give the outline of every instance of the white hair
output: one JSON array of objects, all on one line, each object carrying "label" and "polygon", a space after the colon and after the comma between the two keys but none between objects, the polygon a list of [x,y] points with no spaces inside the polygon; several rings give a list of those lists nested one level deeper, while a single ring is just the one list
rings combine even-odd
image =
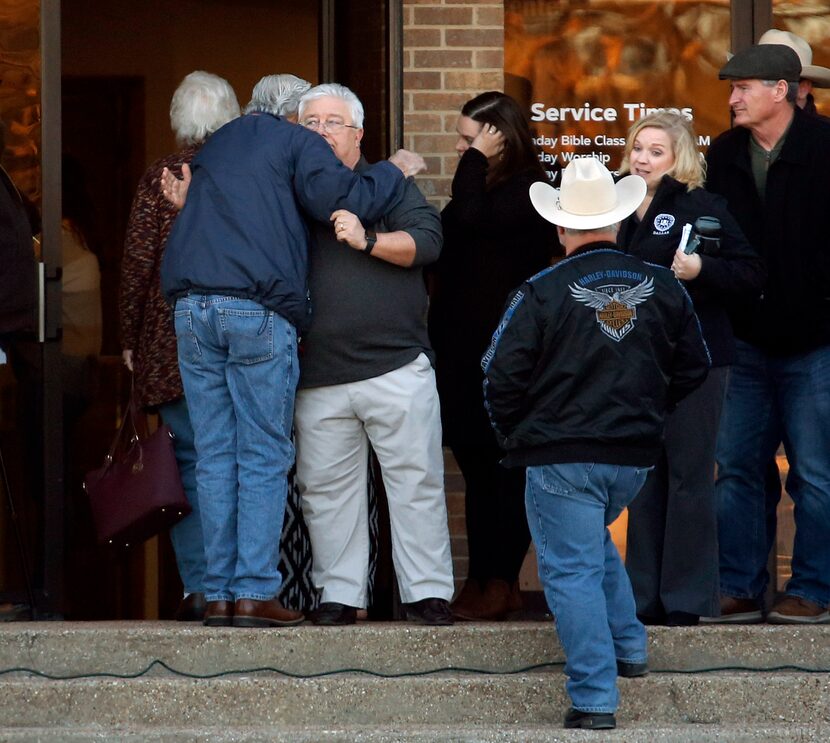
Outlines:
[{"label": "white hair", "polygon": [[298,110],[300,97],[312,86],[309,82],[292,74],[277,74],[265,76],[260,79],[253,88],[251,101],[244,107],[244,113],[259,112],[269,113],[274,115],[288,117],[296,115]]},{"label": "white hair", "polygon": [[186,76],[176,90],[172,98],[170,109],[170,122],[179,145],[200,144],[206,140],[208,136],[233,119],[240,115],[240,108],[234,91],[226,80],[208,72],[194,71]]},{"label": "white hair", "polygon": [[300,99],[298,115],[301,119],[308,103],[313,100],[326,97],[330,97],[339,98],[346,102],[350,110],[352,121],[352,125],[358,128],[362,128],[364,121],[364,110],[361,102],[357,96],[348,88],[342,85],[335,83],[324,83],[316,86],[307,91]]}]

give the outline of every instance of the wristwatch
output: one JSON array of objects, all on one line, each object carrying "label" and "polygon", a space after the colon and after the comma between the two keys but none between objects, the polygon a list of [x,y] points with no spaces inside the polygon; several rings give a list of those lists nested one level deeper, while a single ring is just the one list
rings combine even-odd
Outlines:
[{"label": "wristwatch", "polygon": [[375,246],[377,240],[377,236],[375,232],[371,230],[365,230],[366,245],[363,250],[364,253],[370,254]]}]

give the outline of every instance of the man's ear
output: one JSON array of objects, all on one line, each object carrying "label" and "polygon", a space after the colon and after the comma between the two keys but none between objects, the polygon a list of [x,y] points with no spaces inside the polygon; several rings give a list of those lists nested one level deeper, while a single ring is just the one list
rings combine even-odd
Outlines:
[{"label": "man's ear", "polygon": [[775,91],[775,97],[777,101],[785,100],[787,95],[789,83],[785,80],[779,80],[776,86]]}]

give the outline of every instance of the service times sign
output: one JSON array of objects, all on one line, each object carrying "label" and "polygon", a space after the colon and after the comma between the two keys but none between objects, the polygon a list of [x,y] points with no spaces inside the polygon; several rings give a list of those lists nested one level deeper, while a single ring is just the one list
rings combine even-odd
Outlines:
[{"label": "service times sign", "polygon": [[612,170],[619,168],[629,127],[640,118],[660,108],[675,111],[692,120],[703,153],[712,139],[729,126],[728,83],[718,80],[718,71],[726,61],[729,48],[730,16],[729,2],[662,2],[631,0],[612,2],[601,0],[505,0],[505,91],[517,99],[527,113],[543,163],[554,169],[579,156],[596,157]]},{"label": "service times sign", "polygon": [[[605,132],[591,136],[577,133],[571,134],[563,132],[557,136],[536,135],[535,142],[542,151],[540,158],[546,163],[560,162],[564,164],[577,155],[588,155],[598,159],[610,169],[616,169],[626,141],[626,136],[615,136]],[[656,107],[649,107],[642,103],[623,103],[623,113],[614,108],[604,108],[592,107],[587,102],[580,108],[568,107],[546,107],[544,103],[536,102],[531,105],[530,122],[562,122],[562,129],[567,129],[567,122],[603,122],[612,123],[622,121],[627,122],[626,127],[643,116],[663,109]],[[694,114],[691,106],[680,109],[672,107],[663,107],[693,120]],[[710,136],[699,136],[699,145],[707,146],[710,140]]]}]

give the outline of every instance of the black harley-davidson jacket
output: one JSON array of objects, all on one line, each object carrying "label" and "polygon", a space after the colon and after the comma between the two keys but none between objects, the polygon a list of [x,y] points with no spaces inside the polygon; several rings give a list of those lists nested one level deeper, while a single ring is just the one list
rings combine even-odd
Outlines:
[{"label": "black harley-davidson jacket", "polygon": [[638,466],[654,465],[661,448],[665,412],[704,381],[711,361],[690,298],[670,271],[624,254],[612,243],[600,242],[582,246],[566,259],[526,281],[513,296],[481,364],[485,373],[485,403],[501,446],[506,451],[505,466],[521,466],[568,462],[597,462]]}]

